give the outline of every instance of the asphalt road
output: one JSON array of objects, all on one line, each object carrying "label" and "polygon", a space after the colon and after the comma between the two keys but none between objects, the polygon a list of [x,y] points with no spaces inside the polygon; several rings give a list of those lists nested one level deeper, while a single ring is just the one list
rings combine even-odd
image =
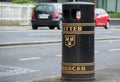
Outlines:
[{"label": "asphalt road", "polygon": [[[60,76],[61,72],[61,59],[62,53],[61,55],[62,50],[61,45],[61,30],[39,30],[35,31],[31,30],[8,30],[4,31],[0,31],[0,44],[1,42],[0,49],[0,82],[29,82],[33,80],[46,78],[48,77],[57,76],[55,75]],[[96,70],[98,70],[114,64],[120,63],[120,29],[112,28],[107,30],[103,28],[96,28],[95,32],[95,56]],[[3,44],[12,43],[10,42],[17,43],[22,43],[41,42],[36,44],[22,45],[1,45]],[[46,42],[43,44],[41,43]]]},{"label": "asphalt road", "polygon": [[[29,82],[33,80],[46,78],[54,76],[60,76],[61,72],[61,54],[62,50],[61,47],[61,43],[57,43],[53,44],[49,44],[25,46],[8,46],[0,47],[0,82]],[[104,41],[96,41],[95,44],[95,56],[96,70],[98,70],[106,67],[112,65],[119,63],[120,63],[120,40],[106,40]]]}]

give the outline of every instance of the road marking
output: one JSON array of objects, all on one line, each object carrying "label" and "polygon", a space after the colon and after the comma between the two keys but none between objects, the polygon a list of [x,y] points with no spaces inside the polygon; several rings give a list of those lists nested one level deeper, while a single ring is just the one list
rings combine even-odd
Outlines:
[{"label": "road marking", "polygon": [[120,41],[120,39],[108,40],[110,39],[106,40],[108,39],[103,40],[105,39],[101,40],[94,41],[96,42],[113,42]]},{"label": "road marking", "polygon": [[0,65],[0,68],[4,70],[1,70],[0,73],[0,77],[4,77],[17,75],[22,74],[34,72],[37,72],[41,70],[33,70],[28,68],[14,67],[10,66],[6,66]]},{"label": "road marking", "polygon": [[95,53],[99,53],[99,51],[95,51]]},{"label": "road marking", "polygon": [[32,58],[28,58],[18,59],[21,61],[25,61],[32,60],[43,59],[40,57],[30,57]]},{"label": "road marking", "polygon": [[109,51],[120,51],[120,49],[109,49]]},{"label": "road marking", "polygon": [[36,35],[34,36],[38,35],[42,35],[40,34],[26,34],[28,35],[32,36],[30,35]]},{"label": "road marking", "polygon": [[56,55],[57,57],[61,57],[63,55]]}]

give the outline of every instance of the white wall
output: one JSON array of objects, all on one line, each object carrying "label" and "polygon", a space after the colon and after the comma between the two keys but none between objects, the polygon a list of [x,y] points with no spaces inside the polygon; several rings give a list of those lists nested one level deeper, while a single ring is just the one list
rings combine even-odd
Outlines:
[{"label": "white wall", "polygon": [[6,24],[6,26],[8,22],[9,23],[11,21],[18,21],[19,25],[28,25],[30,22],[32,10],[33,5],[26,4],[26,5],[15,4],[11,4],[3,3],[5,4],[1,3],[0,6],[0,21],[3,22],[3,20]]}]

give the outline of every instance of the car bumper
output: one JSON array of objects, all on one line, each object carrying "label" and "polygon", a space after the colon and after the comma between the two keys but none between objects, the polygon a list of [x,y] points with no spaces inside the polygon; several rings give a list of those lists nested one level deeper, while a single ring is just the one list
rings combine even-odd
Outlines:
[{"label": "car bumper", "polygon": [[59,20],[58,19],[48,20],[42,20],[36,19],[32,19],[31,21],[32,25],[43,26],[58,26],[59,24]]}]

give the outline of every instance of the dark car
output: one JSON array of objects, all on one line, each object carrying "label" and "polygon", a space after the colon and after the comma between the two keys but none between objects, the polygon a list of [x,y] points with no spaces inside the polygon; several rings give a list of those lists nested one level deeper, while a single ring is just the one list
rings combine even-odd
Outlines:
[{"label": "dark car", "polygon": [[48,26],[50,30],[51,29],[55,29],[53,28],[57,27],[57,29],[60,29],[61,25],[62,13],[62,4],[56,3],[42,3],[38,5],[33,9],[33,10],[31,22],[32,23],[32,27],[35,31],[38,27]]}]

